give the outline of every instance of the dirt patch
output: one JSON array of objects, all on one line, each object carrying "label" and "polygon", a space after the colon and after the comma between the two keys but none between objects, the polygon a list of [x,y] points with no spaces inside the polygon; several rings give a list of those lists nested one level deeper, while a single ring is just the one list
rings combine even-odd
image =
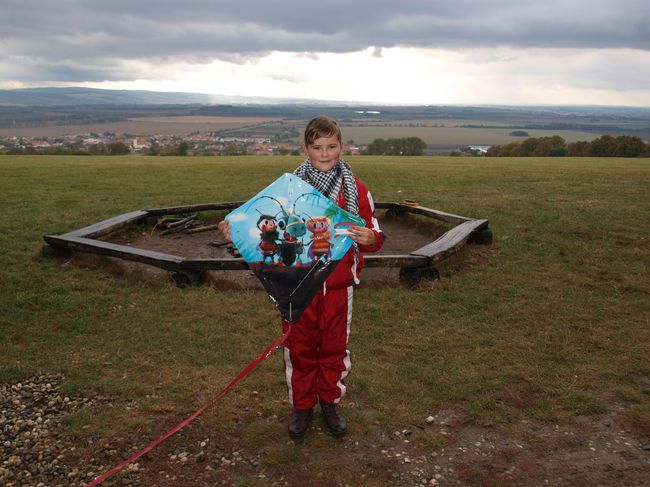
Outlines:
[{"label": "dirt patch", "polygon": [[[158,228],[132,228],[127,231],[111,235],[107,240],[115,243],[193,259],[233,257],[228,252],[221,235],[215,230],[191,234],[179,233],[164,235]],[[381,213],[380,218],[381,227],[387,238],[383,247],[377,255],[392,255],[407,254],[428,244],[449,230],[450,226],[434,220],[408,215],[390,218]],[[208,280],[211,285],[219,288],[236,287],[256,289],[262,289],[258,279],[248,270],[240,271],[207,271]],[[169,279],[169,273],[159,268],[130,261],[117,259],[110,259],[113,272],[131,275],[144,279]],[[399,278],[399,268],[374,267],[363,269],[362,280],[365,284],[397,282]]]},{"label": "dirt patch", "polygon": [[[614,406],[608,414],[579,418],[569,425],[551,425],[525,419],[504,428],[466,425],[462,413],[450,408],[438,410],[419,422],[388,430],[378,421],[372,421],[377,415],[369,405],[363,405],[350,398],[344,406],[349,421],[349,435],[339,439],[329,437],[319,413],[304,442],[295,444],[286,437],[287,404],[275,398],[268,398],[248,390],[248,406],[241,410],[225,433],[210,426],[210,419],[195,421],[132,465],[123,473],[106,481],[103,485],[160,486],[277,485],[344,486],[534,486],[547,485],[573,487],[588,486],[646,486],[650,473],[650,452],[634,433],[621,427],[619,412],[624,409]],[[109,470],[185,417],[151,418],[147,427],[128,438],[94,438],[101,446],[101,453],[85,459],[82,448],[60,434],[42,435],[37,445],[31,445],[29,435],[14,436],[14,448],[26,451],[24,465],[7,465],[0,471],[12,485],[82,485],[91,478]],[[41,451],[56,452],[44,458],[51,462],[56,458],[56,468],[42,462]],[[22,416],[28,415],[31,403],[20,409]],[[42,416],[45,421],[50,420],[48,409]],[[131,408],[138,408],[137,400],[129,403]],[[16,392],[16,383],[7,387]],[[90,399],[74,398],[91,404]]]}]

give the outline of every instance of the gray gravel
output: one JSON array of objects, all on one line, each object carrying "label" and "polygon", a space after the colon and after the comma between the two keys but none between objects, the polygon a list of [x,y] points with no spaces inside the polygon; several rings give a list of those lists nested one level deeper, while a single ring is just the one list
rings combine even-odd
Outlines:
[{"label": "gray gravel", "polygon": [[19,487],[34,486],[39,487],[83,485],[94,477],[98,471],[92,472],[94,466],[86,465],[84,470],[64,464],[65,453],[75,448],[58,438],[57,428],[65,417],[102,400],[101,397],[80,397],[66,396],[61,393],[60,387],[64,380],[63,375],[38,375],[19,382],[0,384],[0,485],[8,487]]}]

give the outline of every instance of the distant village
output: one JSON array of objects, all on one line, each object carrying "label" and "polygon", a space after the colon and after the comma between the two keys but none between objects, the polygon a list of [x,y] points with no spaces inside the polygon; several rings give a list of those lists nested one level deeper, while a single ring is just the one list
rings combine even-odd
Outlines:
[{"label": "distant village", "polygon": [[[0,152],[8,153],[89,154],[123,154],[132,153],[149,155],[301,155],[301,148],[298,142],[287,140],[277,141],[270,138],[250,137],[223,137],[213,133],[193,133],[185,136],[171,135],[133,136],[106,132],[102,133],[86,133],[52,137],[43,136],[33,137],[18,136],[0,137]],[[347,155],[359,155],[364,148],[351,144],[345,144],[344,150]]]}]

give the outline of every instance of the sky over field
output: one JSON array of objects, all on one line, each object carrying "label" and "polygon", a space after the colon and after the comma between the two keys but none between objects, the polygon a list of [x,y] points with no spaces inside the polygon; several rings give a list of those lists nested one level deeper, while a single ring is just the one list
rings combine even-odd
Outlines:
[{"label": "sky over field", "polygon": [[186,1],[60,0],[53,2],[26,0],[0,0],[0,88],[20,88],[44,86],[80,86],[117,89],[140,89],[237,95],[406,104],[585,104],[650,106],[650,3],[646,0],[448,0],[439,1],[389,0],[290,0]]}]

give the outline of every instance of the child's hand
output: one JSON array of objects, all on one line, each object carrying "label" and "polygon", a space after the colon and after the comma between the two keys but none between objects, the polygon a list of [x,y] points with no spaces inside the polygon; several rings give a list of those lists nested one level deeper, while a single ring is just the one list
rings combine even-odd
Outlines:
[{"label": "child's hand", "polygon": [[373,246],[376,242],[376,235],[370,228],[351,225],[348,230],[348,236],[354,241],[358,244],[366,246]]},{"label": "child's hand", "polygon": [[228,241],[232,241],[231,236],[231,232],[229,222],[226,220],[224,220],[218,223],[218,230],[223,234],[224,238]]}]

